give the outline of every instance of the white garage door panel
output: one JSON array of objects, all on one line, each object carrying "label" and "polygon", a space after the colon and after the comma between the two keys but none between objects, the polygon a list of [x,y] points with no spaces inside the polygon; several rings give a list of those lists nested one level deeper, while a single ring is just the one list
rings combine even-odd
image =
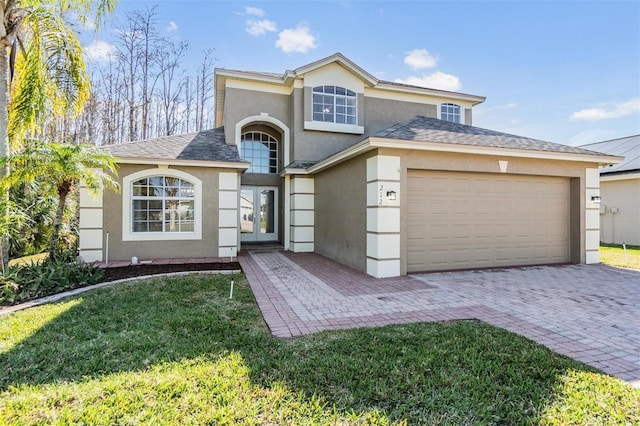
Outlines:
[{"label": "white garage door panel", "polygon": [[509,266],[568,262],[570,254],[569,241],[569,211],[570,197],[569,180],[564,178],[410,170],[408,177],[408,225],[407,240],[409,272],[500,266]]}]

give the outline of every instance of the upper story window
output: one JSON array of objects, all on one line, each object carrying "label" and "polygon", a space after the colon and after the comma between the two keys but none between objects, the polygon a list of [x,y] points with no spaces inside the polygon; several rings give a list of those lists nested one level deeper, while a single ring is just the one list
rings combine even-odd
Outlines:
[{"label": "upper story window", "polygon": [[195,197],[194,184],[181,178],[161,175],[155,175],[133,181],[131,185],[132,220],[131,229],[133,233],[193,233],[195,228]]},{"label": "upper story window", "polygon": [[318,86],[313,88],[313,121],[355,125],[357,124],[357,97],[355,92],[338,86]]},{"label": "upper story window", "polygon": [[248,171],[250,173],[277,173],[277,163],[278,159],[277,154],[277,140],[270,135],[266,133],[258,131],[253,131],[242,134],[241,139],[241,158],[252,163]]},{"label": "upper story window", "polygon": [[460,124],[460,106],[455,104],[447,103],[443,103],[441,106],[441,119],[445,121],[456,123]]}]

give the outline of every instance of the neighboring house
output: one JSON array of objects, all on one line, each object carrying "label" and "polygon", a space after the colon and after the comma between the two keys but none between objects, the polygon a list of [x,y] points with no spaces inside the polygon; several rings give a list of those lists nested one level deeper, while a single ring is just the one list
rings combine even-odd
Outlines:
[{"label": "neighboring house", "polygon": [[640,246],[640,135],[626,137],[584,145],[583,148],[598,151],[612,155],[625,156],[625,161],[615,165],[607,165],[600,168],[600,188],[602,201],[600,207],[600,241],[609,244],[625,244]]},{"label": "neighboring house", "polygon": [[215,69],[215,129],[187,135],[174,136],[104,147],[119,159],[120,194],[107,191],[95,198],[81,191],[80,253],[89,262],[128,258],[234,257],[243,245],[275,241],[292,252],[316,252],[377,277],[399,276],[410,272],[560,263],[595,263],[599,261],[599,205],[595,197],[599,194],[598,165],[620,162],[621,158],[578,148],[472,127],[473,107],[484,101],[485,97],[412,86],[379,80],[339,53],[282,74]]}]

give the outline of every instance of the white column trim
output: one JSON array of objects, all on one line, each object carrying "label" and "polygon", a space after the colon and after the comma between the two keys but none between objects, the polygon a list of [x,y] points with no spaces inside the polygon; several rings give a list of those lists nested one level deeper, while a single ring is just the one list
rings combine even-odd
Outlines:
[{"label": "white column trim", "polygon": [[291,176],[290,184],[289,213],[286,217],[288,221],[289,234],[288,238],[290,250],[296,252],[313,252],[314,248],[315,238],[314,234],[315,230],[314,216],[315,208],[315,200],[314,196],[315,192],[314,179],[312,176]]},{"label": "white column trim", "polygon": [[600,203],[592,202],[592,197],[600,197],[600,189],[599,170],[596,168],[585,168],[585,206],[584,219],[585,227],[585,264],[600,263],[599,247],[600,245]]},{"label": "white column trim", "polygon": [[239,217],[238,202],[239,181],[237,173],[225,172],[220,172],[218,178],[218,257],[236,257],[238,253],[238,242],[239,240],[238,228]]},{"label": "white column trim", "polygon": [[367,159],[367,204],[366,227],[367,236],[366,261],[366,272],[377,278],[394,277],[400,275],[400,196],[400,178],[401,172],[400,157],[378,155]]}]

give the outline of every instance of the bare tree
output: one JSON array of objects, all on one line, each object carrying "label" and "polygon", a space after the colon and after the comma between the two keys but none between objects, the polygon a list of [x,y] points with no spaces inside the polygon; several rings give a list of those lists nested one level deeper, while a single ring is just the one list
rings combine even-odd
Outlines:
[{"label": "bare tree", "polygon": [[171,135],[175,133],[180,120],[178,115],[178,111],[184,86],[184,79],[179,79],[177,74],[180,72],[180,65],[188,46],[187,42],[174,43],[166,39],[163,48],[159,50],[155,58],[159,71],[160,87],[158,91],[159,99],[163,109],[164,127],[164,135]]},{"label": "bare tree", "polygon": [[208,102],[213,98],[213,68],[214,64],[217,60],[213,55],[213,49],[208,49],[203,52],[203,57],[198,69],[196,84],[197,91],[196,108],[196,130],[199,131],[207,127],[208,115],[206,112]]}]

